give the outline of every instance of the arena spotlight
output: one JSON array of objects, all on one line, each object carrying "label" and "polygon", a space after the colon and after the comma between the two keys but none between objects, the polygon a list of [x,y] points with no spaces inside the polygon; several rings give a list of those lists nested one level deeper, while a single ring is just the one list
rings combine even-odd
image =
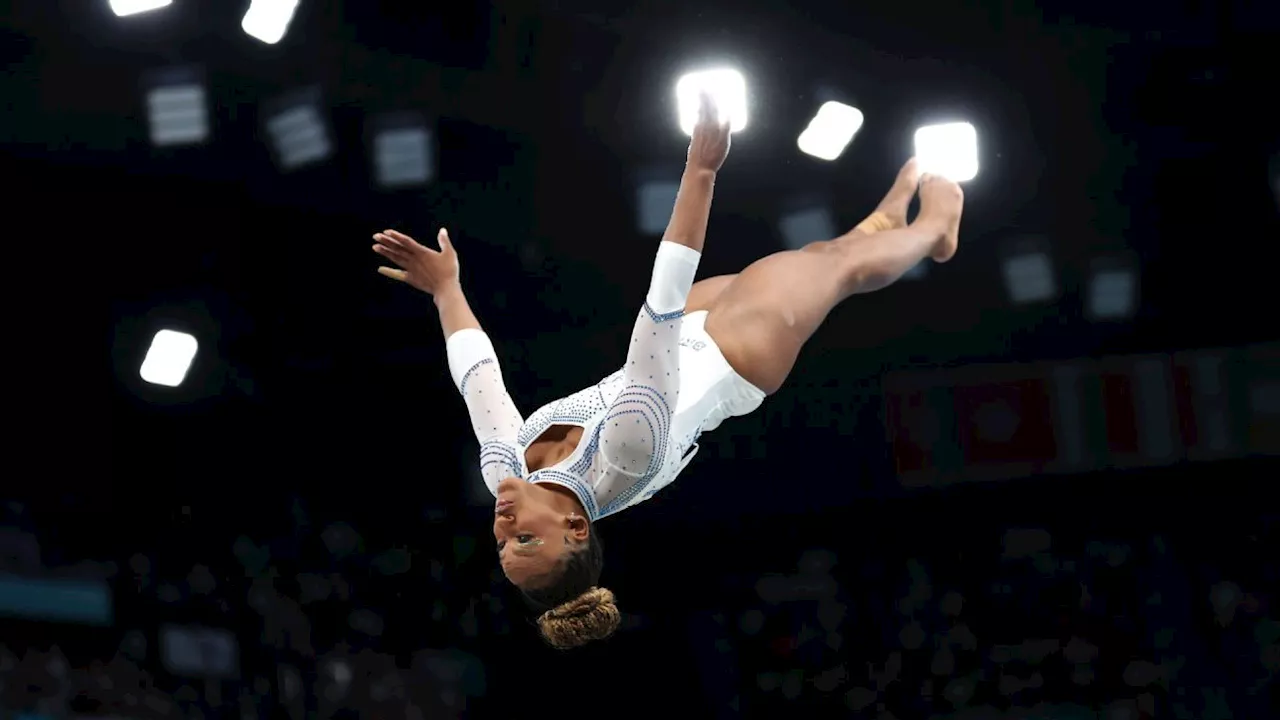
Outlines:
[{"label": "arena spotlight", "polygon": [[268,44],[276,44],[283,38],[295,13],[300,0],[252,0],[242,20],[242,28],[246,34]]},{"label": "arena spotlight", "polygon": [[146,100],[151,142],[155,147],[166,147],[199,144],[207,140],[210,134],[210,126],[207,93],[199,73],[187,70],[168,70],[153,75],[146,84]]},{"label": "arena spotlight", "polygon": [[794,205],[795,209],[783,213],[779,221],[779,228],[785,248],[793,250],[797,250],[810,243],[831,239],[836,236],[836,222],[830,209],[824,205],[813,203]]},{"label": "arena spotlight", "polygon": [[979,159],[976,128],[967,122],[959,122],[920,127],[914,135],[915,154],[922,172],[944,176],[956,182],[965,182],[973,179],[979,172]]},{"label": "arena spotlight", "polygon": [[111,9],[116,16],[121,17],[138,14],[165,7],[172,4],[172,0],[110,0],[109,5]]},{"label": "arena spotlight", "polygon": [[704,92],[710,95],[720,113],[721,119],[730,121],[730,131],[735,133],[745,129],[748,119],[747,94],[745,79],[740,72],[730,69],[714,69],[685,74],[676,83],[676,96],[680,128],[687,135],[691,135],[697,120],[700,104],[700,97]]},{"label": "arena spotlight", "polygon": [[156,332],[140,369],[140,376],[145,382],[168,387],[176,387],[182,383],[190,367],[198,349],[198,343],[194,337],[186,333],[166,329]]},{"label": "arena spotlight", "polygon": [[1133,315],[1136,309],[1138,294],[1138,279],[1137,264],[1127,258],[1115,257],[1098,258],[1093,262],[1088,282],[1086,311],[1089,317],[1096,321],[1104,321],[1124,319]]},{"label": "arena spotlight", "polygon": [[321,111],[319,90],[311,89],[276,100],[266,107],[266,127],[278,164],[286,171],[303,167],[327,159],[333,152],[333,144]]},{"label": "arena spotlight", "polygon": [[1010,244],[1004,255],[1002,262],[1002,273],[1009,298],[1015,304],[1028,304],[1049,301],[1057,295],[1058,290],[1047,242],[1039,238],[1024,238]]},{"label": "arena spotlight", "polygon": [[374,175],[379,186],[390,189],[417,186],[430,182],[434,175],[434,152],[431,133],[425,120],[419,116],[408,114],[392,114],[375,118],[370,122],[369,129]]},{"label": "arena spotlight", "polygon": [[821,106],[804,131],[798,136],[797,144],[801,152],[826,161],[833,161],[841,155],[863,125],[864,119],[863,113],[854,107],[830,100]]}]

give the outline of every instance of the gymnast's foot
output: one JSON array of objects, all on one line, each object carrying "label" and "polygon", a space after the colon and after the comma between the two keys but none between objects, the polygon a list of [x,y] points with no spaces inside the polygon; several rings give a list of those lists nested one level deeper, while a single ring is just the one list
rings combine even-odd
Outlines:
[{"label": "gymnast's foot", "polygon": [[937,240],[930,252],[930,256],[937,262],[947,262],[955,253],[958,246],[958,233],[963,207],[963,190],[955,183],[938,175],[926,175],[921,179],[919,187],[920,205],[920,212],[914,224],[924,227],[937,234]]},{"label": "gymnast's foot", "polygon": [[920,177],[920,173],[915,158],[911,158],[901,168],[891,188],[876,208],[876,214],[881,215],[890,225],[882,229],[898,229],[907,226],[907,214],[910,203],[916,193]]}]

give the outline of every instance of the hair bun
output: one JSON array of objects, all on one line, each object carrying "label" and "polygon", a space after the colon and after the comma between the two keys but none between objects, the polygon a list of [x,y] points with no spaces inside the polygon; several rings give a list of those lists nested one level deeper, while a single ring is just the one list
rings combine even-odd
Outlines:
[{"label": "hair bun", "polygon": [[567,649],[582,646],[589,642],[606,638],[615,632],[620,624],[621,617],[612,592],[604,588],[592,587],[581,595],[546,612],[538,618],[539,629],[544,639],[553,646],[560,649]]}]

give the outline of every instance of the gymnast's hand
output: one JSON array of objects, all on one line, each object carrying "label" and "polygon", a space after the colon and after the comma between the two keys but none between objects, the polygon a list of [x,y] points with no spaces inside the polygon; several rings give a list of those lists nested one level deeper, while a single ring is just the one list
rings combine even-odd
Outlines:
[{"label": "gymnast's hand", "polygon": [[727,119],[722,122],[714,102],[708,94],[704,93],[701,97],[698,120],[692,134],[687,161],[689,168],[717,172],[725,161],[730,147],[730,123]]},{"label": "gymnast's hand", "polygon": [[379,267],[378,272],[385,276],[408,284],[433,296],[459,284],[459,263],[457,254],[451,243],[446,229],[441,228],[436,236],[440,250],[431,249],[420,244],[410,237],[393,229],[372,235],[377,242],[372,249],[400,268]]}]

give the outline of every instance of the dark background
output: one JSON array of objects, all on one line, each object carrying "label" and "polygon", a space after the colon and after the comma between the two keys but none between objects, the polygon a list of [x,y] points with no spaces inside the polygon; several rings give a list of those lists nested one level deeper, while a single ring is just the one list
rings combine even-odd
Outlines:
[{"label": "dark background", "polygon": [[[1275,710],[1275,509],[1264,499],[1277,474],[1277,333],[1266,253],[1280,236],[1275,195],[1274,44],[1280,25],[1269,3],[1192,3],[1127,12],[1120,3],[860,4],[503,2],[456,6],[304,0],[283,42],[264,47],[238,29],[246,3],[185,0],[149,15],[116,19],[101,2],[19,2],[3,6],[0,152],[11,189],[5,207],[11,463],[1,485],[5,576],[107,584],[115,601],[110,625],[90,628],[33,618],[0,620],[0,711],[30,715],[500,717],[610,711],[762,716],[1001,717],[1036,707],[1043,717],[1262,717]],[[671,96],[676,76],[709,60],[732,63],[748,77],[753,114],[720,178],[703,270],[729,273],[782,246],[776,219],[796,199],[822,197],[848,226],[869,212],[909,152],[912,129],[938,116],[967,117],[980,131],[982,173],[968,186],[961,252],[952,263],[841,307],[813,340],[788,386],[755,414],[705,437],[702,454],[675,486],[602,527],[608,558],[604,579],[628,614],[623,632],[603,646],[564,656],[543,647],[491,561],[486,507],[465,412],[451,384],[430,299],[377,276],[368,235],[389,226],[426,239],[443,224],[456,240],[472,305],[496,343],[511,392],[526,414],[618,366],[657,239],[635,231],[635,181],[653,171],[675,178],[684,151]],[[210,90],[213,136],[203,147],[158,150],[149,145],[143,80],[175,65],[200,68]],[[438,151],[437,182],[391,193],[373,186],[365,120],[404,109],[431,117]],[[338,151],[326,163],[285,174],[273,162],[261,121],[264,103],[303,86],[319,88]],[[240,644],[236,677],[219,681],[173,673],[159,650],[164,622],[232,629]],[[1120,253],[1141,266],[1141,308],[1125,322],[1092,323],[1082,310],[1091,262]],[[1003,252],[1025,235],[1048,242],[1061,292],[1050,303],[1011,305],[1000,278]],[[862,107],[868,121],[845,155],[828,165],[799,154],[794,137],[827,96]],[[202,351],[181,388],[144,385],[136,372],[152,334],[164,326],[196,334]],[[992,439],[980,418],[993,403],[1016,417],[1014,432]],[[326,685],[338,660],[357,669],[350,685]]]}]

